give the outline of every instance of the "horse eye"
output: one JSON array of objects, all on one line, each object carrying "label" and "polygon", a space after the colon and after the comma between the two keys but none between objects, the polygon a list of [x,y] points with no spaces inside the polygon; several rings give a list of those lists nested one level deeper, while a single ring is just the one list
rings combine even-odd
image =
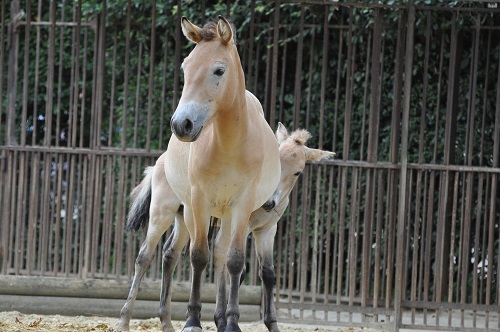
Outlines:
[{"label": "horse eye", "polygon": [[222,76],[224,73],[224,69],[220,68],[217,68],[214,72],[215,75],[218,76]]},{"label": "horse eye", "polygon": [[302,172],[299,171],[299,172],[294,173],[294,176],[299,176]]}]

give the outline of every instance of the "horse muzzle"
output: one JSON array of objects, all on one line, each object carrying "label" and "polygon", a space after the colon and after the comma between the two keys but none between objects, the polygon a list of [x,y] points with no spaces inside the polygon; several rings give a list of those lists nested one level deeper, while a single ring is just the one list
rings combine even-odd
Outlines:
[{"label": "horse muzzle", "polygon": [[203,112],[199,112],[192,104],[188,104],[183,106],[179,106],[175,112],[171,120],[171,129],[172,131],[180,141],[187,142],[193,142],[197,140],[200,135],[202,131],[206,116]]}]

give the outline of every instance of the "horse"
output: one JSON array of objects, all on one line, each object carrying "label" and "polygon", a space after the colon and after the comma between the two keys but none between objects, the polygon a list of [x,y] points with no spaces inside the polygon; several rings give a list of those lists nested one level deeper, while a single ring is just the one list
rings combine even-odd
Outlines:
[{"label": "horse", "polygon": [[[184,73],[184,85],[179,103],[171,119],[172,134],[165,154],[164,173],[169,187],[183,206],[184,223],[190,238],[191,288],[186,322],[182,331],[202,331],[200,320],[201,306],[200,291],[202,274],[208,262],[209,251],[207,238],[210,216],[217,217],[231,229],[226,266],[230,276],[229,300],[225,314],[227,325],[225,331],[241,331],[238,325],[239,315],[239,281],[243,271],[245,259],[246,229],[251,213],[265,203],[277,187],[280,176],[280,166],[278,144],[270,127],[264,117],[263,109],[258,99],[245,88],[244,75],[236,45],[234,27],[220,15],[217,22],[211,22],[200,28],[183,16],[181,23],[183,34],[196,45],[180,66]],[[144,275],[143,261],[150,262],[154,251],[153,243],[158,243],[161,233],[157,224],[148,226],[147,237],[150,241],[144,243],[136,260],[136,269],[132,287]],[[134,295],[131,288],[128,299],[121,312],[120,328],[127,328]],[[172,220],[176,212],[170,205],[168,220]],[[156,207],[169,203],[172,196]]]},{"label": "horse", "polygon": [[[306,130],[296,130],[289,135],[287,130],[280,122],[276,134],[279,147],[279,152],[281,167],[281,175],[279,185],[273,194],[263,206],[251,214],[246,234],[252,233],[256,241],[256,250],[260,268],[260,274],[264,291],[264,322],[269,331],[278,331],[275,306],[272,296],[272,289],[275,279],[273,260],[273,241],[277,228],[277,224],[288,205],[288,197],[304,167],[307,161],[317,162],[326,158],[332,158],[336,153],[317,149],[308,148],[305,144],[311,136]],[[185,225],[179,201],[173,206],[162,205],[164,209],[153,209],[172,194],[165,177],[155,175],[163,172],[166,157],[164,153],[157,161],[154,167],[148,167],[145,171],[145,176],[142,182],[131,192],[131,208],[128,216],[127,229],[137,230],[148,225],[148,215],[155,220],[163,220],[163,233],[172,223],[162,217],[168,215],[167,210],[178,209],[172,233],[166,242],[163,249],[163,261],[162,288],[160,304],[160,318],[164,332],[169,332],[173,331],[170,314],[170,287],[174,270],[183,248],[189,239],[189,235]],[[224,316],[226,299],[225,282],[225,256],[227,252],[228,227],[223,227],[217,236],[215,261],[216,267],[217,298],[216,311],[214,318],[219,331],[223,331],[225,326]]]}]

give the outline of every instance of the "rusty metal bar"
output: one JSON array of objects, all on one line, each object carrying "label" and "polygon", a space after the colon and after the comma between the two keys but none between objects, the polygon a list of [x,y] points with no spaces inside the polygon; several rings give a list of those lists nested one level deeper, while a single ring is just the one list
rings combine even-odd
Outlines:
[{"label": "rusty metal bar", "polygon": [[[408,146],[409,118],[412,78],[413,56],[414,36],[415,14],[415,8],[412,0],[408,5],[407,35],[406,38],[405,63],[404,74],[405,72],[403,103],[401,138],[401,166],[398,199],[398,211],[396,251],[402,254],[403,246],[403,237],[405,225],[405,213],[407,202],[406,192],[407,180]],[[402,309],[401,302],[404,298],[402,273],[403,275],[403,256],[400,254],[396,256],[396,269],[394,299],[394,327],[395,331],[399,331],[402,318]]]},{"label": "rusty metal bar", "polygon": [[[5,19],[6,11],[5,7],[6,1],[1,1],[0,8],[0,26],[1,30],[0,37],[0,102],[0,128],[2,128],[2,116],[3,112],[4,88],[4,51],[6,47],[5,36],[5,32],[6,28]],[[4,183],[2,177],[4,169],[3,164],[5,161],[3,160],[5,157],[3,153],[0,156],[0,170],[3,172],[0,172],[0,182]],[[7,263],[5,258],[0,264],[2,267],[2,271],[4,270],[3,265]],[[0,138],[0,142],[4,143],[4,138]],[[8,243],[3,241],[2,241],[3,244]],[[5,246],[4,248],[4,252],[6,252]],[[5,231],[4,234],[8,234]],[[6,228],[1,227],[5,230]],[[2,203],[1,199],[0,203]]]},{"label": "rusty metal bar", "polygon": [[[121,147],[124,149],[126,146],[127,119],[128,111],[128,90],[129,76],[130,54],[130,48],[131,14],[131,2],[132,1],[128,0],[127,5],[126,27],[125,46],[124,81],[123,101],[122,120],[121,132],[123,133],[121,137]],[[173,75],[178,78],[178,70],[176,65],[177,72]],[[176,50],[177,48],[177,41],[176,43]]]},{"label": "rusty metal bar", "polygon": [[313,66],[314,62],[313,61],[316,56],[316,54],[314,46],[315,35],[314,30],[310,39],[309,52],[310,52],[309,57],[309,62],[308,73],[309,73],[307,82],[307,86],[306,91],[307,89],[306,106],[306,118],[304,127],[309,129],[309,124],[311,109],[312,82],[313,72],[314,74]]},{"label": "rusty metal bar", "polygon": [[109,120],[108,129],[107,146],[113,146],[113,135],[114,117],[113,117],[115,109],[115,104],[116,82],[116,78],[117,46],[117,30],[115,30],[113,36],[112,66],[111,80],[110,103]]},{"label": "rusty metal bar", "polygon": [[303,51],[304,28],[305,12],[305,6],[301,4],[301,12],[299,26],[299,32],[297,50],[297,54],[295,70],[294,93],[293,123],[293,127],[296,128],[300,127],[301,91],[301,75],[302,71]]},{"label": "rusty metal bar", "polygon": [[168,80],[167,75],[168,53],[169,49],[168,44],[169,46],[168,39],[168,34],[165,34],[164,49],[163,59],[164,63],[163,64],[162,81],[160,109],[160,129],[158,146],[160,150],[164,150],[163,145],[163,139],[165,123],[166,111],[166,102],[167,80]]},{"label": "rusty metal bar", "polygon": [[[269,124],[272,128],[276,128],[276,94],[278,71],[279,36],[280,7],[280,1],[278,0],[275,2],[274,13],[273,43],[272,54],[271,79],[270,85],[271,89],[270,95],[269,114]],[[249,54],[252,55],[253,49],[253,37],[254,31],[252,25],[250,32],[250,41]],[[252,0],[251,5],[251,22],[254,22],[255,10],[255,2],[256,1]],[[251,75],[251,66],[249,66],[250,72]],[[284,66],[281,70],[284,71]],[[251,56],[248,57],[251,59]],[[281,113],[281,107],[280,110]]]},{"label": "rusty metal bar", "polygon": [[[23,96],[29,96],[28,95],[28,89],[29,75],[28,77],[29,69],[29,54],[30,48],[25,46],[24,51],[24,62],[23,67],[24,71],[23,78]],[[26,2],[26,23],[24,41],[25,39],[25,44],[29,45],[30,41],[30,37],[31,9],[31,2]],[[28,98],[24,97],[22,103],[22,116],[21,123],[27,123]],[[20,144],[25,146],[26,142],[26,130],[22,130]],[[0,62],[0,72],[3,72],[3,70],[2,59]],[[1,84],[0,82],[0,96],[2,91]],[[0,115],[1,113],[1,105],[0,108]],[[0,80],[2,79],[0,73]],[[0,59],[2,56],[0,53]],[[0,125],[1,128],[1,122]]]},{"label": "rusty metal bar", "polygon": [[8,62],[7,101],[5,131],[5,142],[10,145],[17,145],[17,139],[14,132],[15,128],[16,101],[17,93],[18,62],[19,44],[19,35],[15,27],[16,21],[20,19],[22,15],[19,5],[19,0],[13,0],[11,3],[11,22],[8,29],[8,43],[7,48],[9,49]]},{"label": "rusty metal bar", "polygon": [[155,65],[154,58],[155,60],[156,40],[156,0],[151,1],[151,23],[150,46],[149,70],[148,87],[149,85],[148,93],[148,97],[147,120],[146,119],[147,126],[146,149],[148,152],[151,148],[151,129],[153,100],[154,78]]}]

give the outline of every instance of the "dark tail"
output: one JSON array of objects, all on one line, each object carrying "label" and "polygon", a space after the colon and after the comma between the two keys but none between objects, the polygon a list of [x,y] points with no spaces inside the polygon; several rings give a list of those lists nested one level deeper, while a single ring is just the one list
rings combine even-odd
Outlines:
[{"label": "dark tail", "polygon": [[128,213],[126,225],[126,229],[130,231],[133,230],[138,230],[147,226],[149,221],[149,214],[151,199],[151,185],[153,173],[153,167],[147,167],[144,172],[145,176],[141,183],[133,189],[130,195],[130,208]]}]

